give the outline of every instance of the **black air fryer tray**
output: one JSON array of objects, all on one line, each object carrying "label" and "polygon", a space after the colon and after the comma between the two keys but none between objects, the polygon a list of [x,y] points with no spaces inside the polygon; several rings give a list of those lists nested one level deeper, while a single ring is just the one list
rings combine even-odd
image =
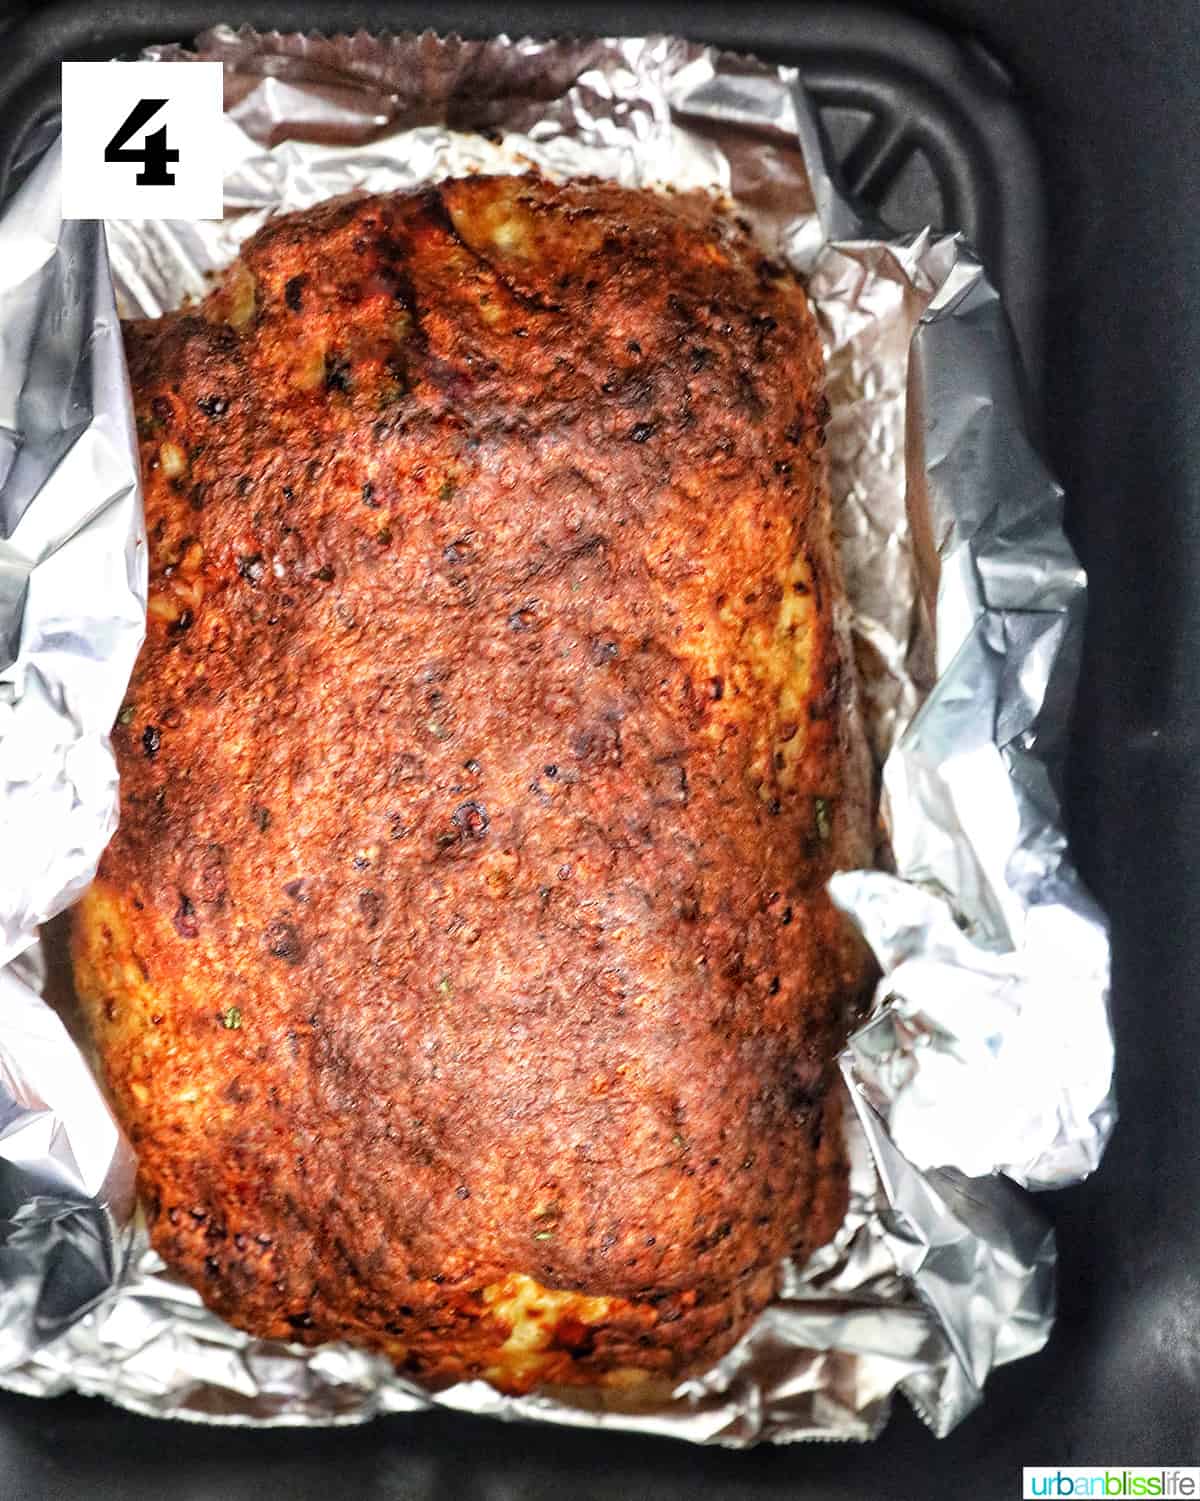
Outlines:
[{"label": "black air fryer tray", "polygon": [[[1054,1197],[1062,1238],[1064,1319],[1047,1352],[994,1375],[982,1410],[938,1445],[899,1401],[887,1434],[873,1446],[812,1445],[734,1453],[624,1435],[512,1426],[444,1413],[399,1417],[348,1430],[241,1431],[158,1423],[74,1396],[45,1402],[0,1395],[0,1499],[87,1498],[92,1501],[140,1501],[175,1494],[197,1501],[327,1498],[623,1498],[826,1498],[830,1501],[917,1501],[940,1496],[1018,1497],[1021,1464],[1200,1463],[1200,1296],[1168,1322],[1140,1324],[1128,1265],[1137,1247],[1140,1278],[1179,1288],[1188,1251],[1154,1230],[1155,1185],[1110,1166],[1127,1139],[1120,1136],[1097,1183]],[[846,188],[896,229],[961,228],[980,249],[1006,298],[1053,460],[1064,454],[1111,503],[1121,484],[1079,457],[1090,440],[1085,427],[1127,309],[1119,304],[1112,331],[1079,328],[1075,309],[1108,305],[1108,284],[1080,258],[1056,278],[1046,250],[1045,207],[1037,155],[1007,72],[985,48],[891,13],[853,5],[815,7],[621,0],[613,4],[520,0],[493,10],[485,0],[380,3],[376,0],[171,0],[100,4],[69,0],[17,16],[0,0],[0,197],[54,131],[60,60],[133,56],[147,42],[188,39],[221,18],[275,30],[436,29],[470,36],[675,33],[798,67],[815,98]],[[1196,824],[1193,788],[1128,721],[1146,708],[1109,657],[1098,663],[1094,633],[1085,666],[1081,721],[1104,738],[1076,752],[1070,800],[1082,862],[1116,918],[1118,999],[1130,966],[1120,947],[1123,932],[1149,954],[1163,940],[1176,981],[1189,973],[1185,955],[1154,927],[1156,910],[1180,907],[1171,879],[1158,879],[1123,777],[1146,778],[1145,829],[1177,788],[1179,818]],[[1090,103],[1093,78],[1106,78],[1104,18],[1128,14],[1115,0],[1068,6],[1076,19],[1055,25],[1054,6],[1011,0],[1007,34],[1051,94],[1061,77]],[[1119,554],[1122,524],[1112,506],[1075,527],[1109,548],[1093,569],[1093,620],[1100,603],[1102,639],[1120,645],[1146,623],[1113,605],[1104,590],[1138,566]],[[1153,1073],[1166,1056],[1161,1025],[1132,1075],[1135,1111],[1171,1117],[1173,1142],[1187,1135]],[[1193,1155],[1171,1158],[1170,1191],[1200,1202]],[[1075,163],[1053,139],[1049,151],[1067,185],[1067,210],[1082,224]],[[1122,142],[1099,150],[1145,164],[1136,118],[1121,119]],[[989,23],[994,13],[984,0],[943,0],[950,10]],[[1082,24],[1093,52],[1053,58]],[[1057,339],[1043,368],[1043,328],[1048,289]],[[1139,1174],[1148,1167],[1144,1132],[1134,1131],[1133,1159]],[[1164,597],[1162,558],[1140,571]],[[1158,110],[1148,73],[1130,94]],[[1140,897],[1110,873],[1128,860]],[[1159,336],[1171,341],[1170,308],[1157,312]],[[1074,150],[1085,155],[1088,133],[1075,120]],[[1197,68],[1175,65],[1177,79],[1195,86]],[[1152,347],[1141,357],[1142,374],[1157,361]],[[1122,1228],[1142,1217],[1141,1239]],[[1136,37],[1141,22],[1114,22]],[[1044,373],[1051,406],[1039,402]]]}]

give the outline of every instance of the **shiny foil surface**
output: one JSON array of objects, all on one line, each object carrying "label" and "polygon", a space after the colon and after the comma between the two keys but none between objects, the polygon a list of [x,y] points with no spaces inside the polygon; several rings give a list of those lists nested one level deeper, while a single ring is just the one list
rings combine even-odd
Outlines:
[{"label": "shiny foil surface", "polygon": [[[1086,582],[1061,530],[1061,494],[1029,442],[1004,310],[975,255],[954,235],[880,239],[836,193],[797,72],[662,37],[569,42],[261,35],[217,27],[188,50],[151,48],[150,58],[221,58],[226,69],[224,221],[95,224],[61,223],[53,146],[0,213],[0,959],[0,1282],[0,1385],[38,1395],[77,1389],[156,1416],[252,1424],[333,1424],[436,1405],[506,1418],[631,1429],[720,1444],[873,1437],[899,1389],[940,1435],[978,1404],[989,1369],[1040,1349],[1054,1317],[1054,1236],[1026,1189],[1064,1186],[1095,1168],[1114,1121],[1106,924],[1069,863],[1056,787],[1082,628]],[[266,217],[345,192],[408,189],[449,175],[529,170],[717,192],[806,278],[821,323],[829,374],[831,480],[869,735],[882,775],[883,868],[836,875],[832,894],[866,934],[883,971],[873,1008],[840,1059],[850,1101],[851,1209],[837,1237],[802,1266],[783,1265],[778,1298],[731,1353],[664,1403],[631,1411],[598,1394],[504,1396],[476,1381],[430,1396],[378,1358],[337,1345],[311,1349],[252,1339],[216,1319],[150,1250],[133,1198],[134,1160],[70,1031],[41,994],[61,989],[61,941],[36,935],[88,882],[116,818],[116,771],[108,739],[141,638],[146,583],[135,446],[117,316],[156,316],[198,296]]]}]

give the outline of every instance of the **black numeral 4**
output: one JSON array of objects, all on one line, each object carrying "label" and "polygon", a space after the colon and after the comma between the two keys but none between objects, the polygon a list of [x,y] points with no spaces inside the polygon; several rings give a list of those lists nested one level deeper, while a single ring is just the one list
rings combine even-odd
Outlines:
[{"label": "black numeral 4", "polygon": [[175,174],[167,170],[168,164],[179,160],[179,151],[168,147],[166,125],[146,135],[141,147],[127,148],[126,143],[140,131],[167,104],[165,99],[141,99],[130,112],[104,148],[104,160],[111,163],[126,162],[142,163],[142,167],[135,179],[138,185],[157,186],[172,186],[175,182]]}]

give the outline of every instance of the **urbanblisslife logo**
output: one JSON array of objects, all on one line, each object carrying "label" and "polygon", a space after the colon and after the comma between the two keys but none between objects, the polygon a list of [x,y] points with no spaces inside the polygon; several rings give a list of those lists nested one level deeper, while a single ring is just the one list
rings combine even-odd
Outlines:
[{"label": "urbanblisslife logo", "polygon": [[1088,1498],[1148,1498],[1200,1498],[1200,1467],[1185,1468],[1108,1466],[1082,1467],[1024,1467],[1022,1498]]}]

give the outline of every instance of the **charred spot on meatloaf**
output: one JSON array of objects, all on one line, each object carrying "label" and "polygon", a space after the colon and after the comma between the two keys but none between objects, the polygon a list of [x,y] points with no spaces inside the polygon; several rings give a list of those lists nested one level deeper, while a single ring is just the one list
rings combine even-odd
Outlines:
[{"label": "charred spot on meatloaf", "polygon": [[454,181],[414,194],[339,200],[268,223],[198,307],[125,327],[146,497],[151,586],[148,637],[114,735],[121,773],[121,823],[74,925],[75,970],[119,1114],[136,1147],[155,1246],[221,1315],[256,1334],[306,1342],[343,1338],[381,1351],[432,1385],[476,1374],[514,1391],[545,1381],[623,1386],[691,1371],[726,1350],[773,1294],[778,1260],[827,1240],[845,1204],[832,1065],[866,961],[823,889],[830,871],[868,856],[872,815],[852,697],[822,447],[827,413],[818,336],[802,288],[706,199],[503,176]]}]

